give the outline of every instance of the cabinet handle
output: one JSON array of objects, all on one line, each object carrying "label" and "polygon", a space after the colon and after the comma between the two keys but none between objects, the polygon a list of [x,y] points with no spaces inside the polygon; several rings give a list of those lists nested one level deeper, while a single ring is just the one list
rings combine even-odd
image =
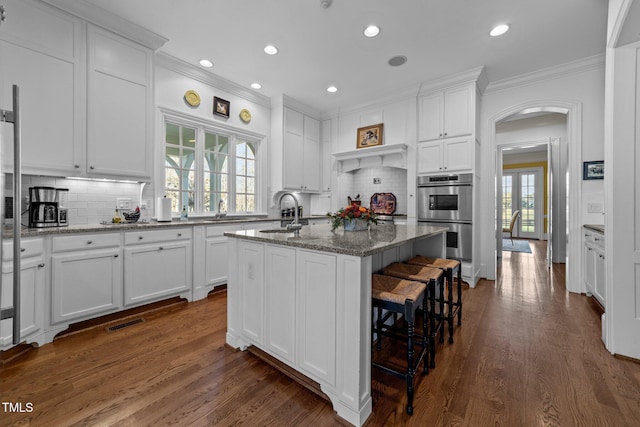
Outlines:
[{"label": "cabinet handle", "polygon": [[39,269],[40,268],[42,268],[46,265],[43,263],[42,263],[38,264]]},{"label": "cabinet handle", "polygon": [[90,245],[94,242],[90,240],[86,242],[88,243],[86,244]]},{"label": "cabinet handle", "polygon": [[603,259],[604,259],[604,256],[603,255],[599,255],[600,258]]},{"label": "cabinet handle", "polygon": [[160,250],[164,250],[164,247],[160,246],[159,249]]},{"label": "cabinet handle", "polygon": [[80,167],[80,165],[76,164],[75,163],[74,168],[79,169]]},{"label": "cabinet handle", "polygon": [[20,252],[24,252],[27,250],[25,248],[21,247]]},{"label": "cabinet handle", "polygon": [[120,254],[114,254],[114,258],[117,258],[119,255]]},{"label": "cabinet handle", "polygon": [[178,237],[181,237],[182,235],[182,233],[178,233]]},{"label": "cabinet handle", "polygon": [[440,132],[439,137],[442,137],[444,135],[441,133]]},{"label": "cabinet handle", "polygon": [[589,252],[590,250],[591,252],[592,248],[587,248]]},{"label": "cabinet handle", "polygon": [[449,134],[445,132],[444,135],[445,136],[447,136]]},{"label": "cabinet handle", "polygon": [[594,237],[594,241],[599,241],[600,239],[596,237]]},{"label": "cabinet handle", "polygon": [[92,164],[90,167],[91,170],[94,170],[95,168]]},{"label": "cabinet handle", "polygon": [[138,240],[142,240],[143,238],[143,236],[139,236],[138,239]]},{"label": "cabinet handle", "polygon": [[448,168],[445,166],[444,169],[445,170]]}]

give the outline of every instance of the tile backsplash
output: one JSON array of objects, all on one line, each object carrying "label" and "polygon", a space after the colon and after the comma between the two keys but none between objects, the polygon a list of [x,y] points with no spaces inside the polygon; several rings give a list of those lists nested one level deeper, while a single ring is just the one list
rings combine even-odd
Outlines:
[{"label": "tile backsplash", "polygon": [[[130,199],[131,210],[145,205],[147,209],[142,209],[141,218],[149,220],[153,215],[153,200],[151,184],[80,180],[40,176],[22,175],[22,202],[23,210],[22,221],[23,225],[28,225],[27,201],[29,197],[29,187],[40,186],[46,186],[69,189],[68,204],[68,215],[69,225],[93,224],[105,221],[110,222],[114,214],[117,198],[126,198]],[[5,196],[10,195],[12,182],[9,174],[5,183]]]},{"label": "tile backsplash", "polygon": [[393,193],[396,197],[396,214],[407,214],[407,171],[403,169],[388,167],[378,167],[374,168],[363,168],[354,172],[344,173],[338,177],[339,191],[337,195],[339,208],[346,204],[349,196],[353,197],[359,194],[362,201],[363,206],[369,206],[371,196],[375,193]]}]

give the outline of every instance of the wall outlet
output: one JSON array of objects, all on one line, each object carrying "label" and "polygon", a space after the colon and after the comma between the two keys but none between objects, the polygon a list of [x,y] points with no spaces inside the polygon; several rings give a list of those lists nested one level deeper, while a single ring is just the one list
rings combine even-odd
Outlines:
[{"label": "wall outlet", "polygon": [[129,198],[118,198],[117,197],[116,202],[117,209],[131,209],[131,199]]},{"label": "wall outlet", "polygon": [[373,178],[373,184],[381,184],[381,178]]}]

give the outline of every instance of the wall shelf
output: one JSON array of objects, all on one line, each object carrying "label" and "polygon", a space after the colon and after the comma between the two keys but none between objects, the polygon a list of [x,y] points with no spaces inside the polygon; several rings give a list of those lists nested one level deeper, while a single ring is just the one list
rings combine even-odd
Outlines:
[{"label": "wall shelf", "polygon": [[407,168],[407,144],[393,144],[359,149],[351,151],[334,153],[332,154],[337,162],[337,169],[339,173],[349,172],[366,167],[384,166],[405,169]]}]

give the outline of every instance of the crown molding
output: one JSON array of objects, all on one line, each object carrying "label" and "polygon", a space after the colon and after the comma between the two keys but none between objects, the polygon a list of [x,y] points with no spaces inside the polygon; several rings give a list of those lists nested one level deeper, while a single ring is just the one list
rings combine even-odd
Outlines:
[{"label": "crown molding", "polygon": [[81,0],[40,0],[91,23],[100,26],[117,33],[155,51],[164,45],[168,39],[133,23],[94,5]]},{"label": "crown molding", "polygon": [[599,54],[593,56],[532,72],[519,75],[515,77],[501,80],[489,83],[484,93],[494,93],[532,84],[551,79],[558,78],[581,72],[583,72],[604,67],[605,63],[605,54]]},{"label": "crown molding", "polygon": [[449,75],[441,78],[422,83],[420,87],[418,95],[421,95],[450,88],[457,85],[472,83],[476,83],[481,93],[485,91],[488,81],[485,74],[485,66],[480,66],[469,70],[454,74]]},{"label": "crown molding", "polygon": [[154,57],[155,65],[175,72],[192,79],[211,86],[259,105],[269,108],[271,108],[271,102],[270,98],[252,91],[232,81],[201,69],[191,64],[181,60],[163,52],[157,52]]}]

